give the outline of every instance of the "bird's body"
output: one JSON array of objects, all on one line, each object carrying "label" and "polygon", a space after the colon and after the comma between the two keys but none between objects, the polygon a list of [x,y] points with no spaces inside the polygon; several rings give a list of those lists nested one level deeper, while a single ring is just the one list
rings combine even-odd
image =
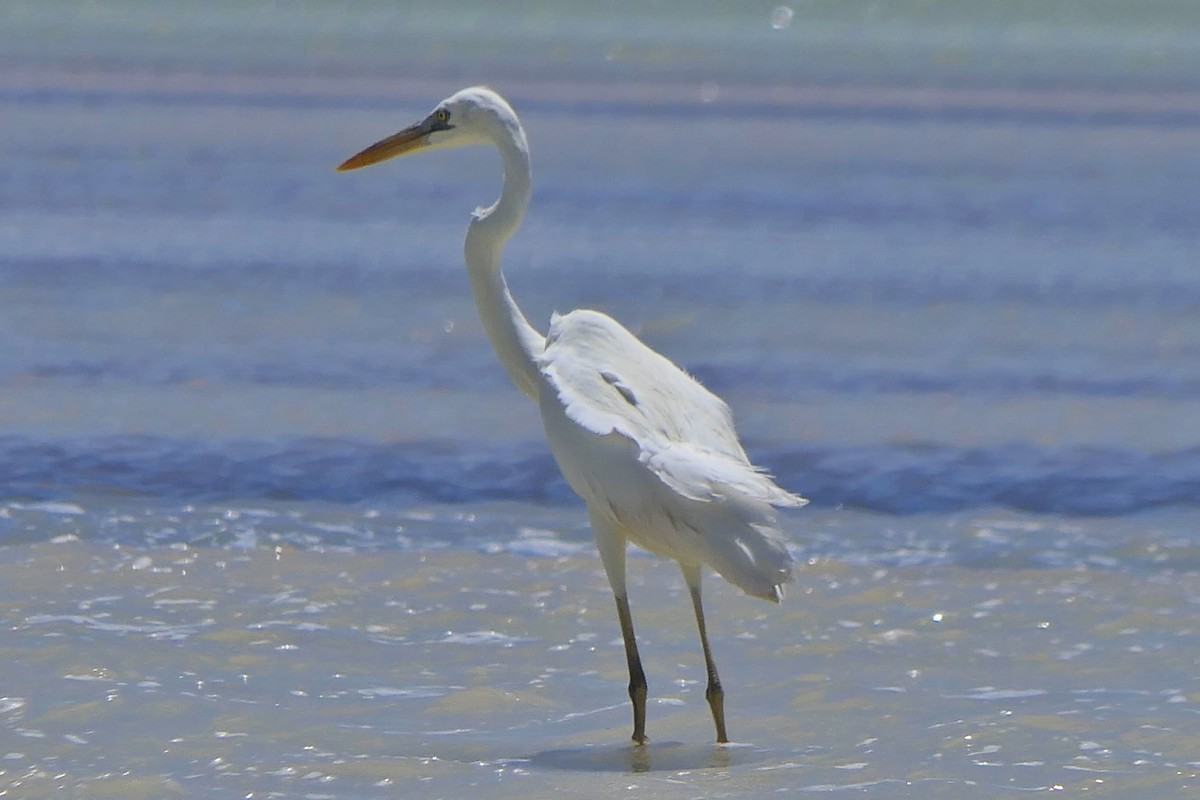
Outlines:
[{"label": "bird's body", "polygon": [[708,645],[700,599],[700,568],[707,565],[749,594],[777,601],[782,584],[790,579],[792,561],[776,523],[773,507],[800,506],[806,501],[782,489],[750,463],[738,439],[726,404],[610,317],[594,310],[578,310],[553,318],[546,337],[531,326],[511,296],[499,266],[502,246],[521,223],[530,195],[529,153],[522,127],[508,103],[489,89],[473,86],[443,101],[427,119],[370,147],[343,163],[339,169],[357,168],[421,148],[490,144],[500,151],[504,166],[504,190],[495,204],[474,213],[463,250],[482,325],[517,388],[538,402],[547,439],[566,480],[586,503],[593,531],[616,600],[631,677],[630,693],[634,706],[634,741],[644,742],[646,685],[634,637],[625,584],[625,549],[628,541],[679,563],[691,591],[709,676],[707,696],[721,742],[726,741],[722,691]]},{"label": "bird's body", "polygon": [[609,316],[582,309],[554,318],[539,365],[544,376],[539,401],[544,429],[556,459],[570,486],[585,500],[593,519],[602,518],[607,528],[651,552],[689,566],[707,565],[749,594],[773,600],[790,574],[791,558],[775,529],[771,503],[794,505],[800,502],[751,466],[735,434],[729,409],[723,402],[663,356],[650,349]]}]

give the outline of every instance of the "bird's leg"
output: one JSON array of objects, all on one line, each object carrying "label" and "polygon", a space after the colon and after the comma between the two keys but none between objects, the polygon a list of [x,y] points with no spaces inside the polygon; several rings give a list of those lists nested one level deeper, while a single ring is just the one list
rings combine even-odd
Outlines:
[{"label": "bird's leg", "polygon": [[641,745],[645,743],[646,704],[648,692],[648,687],[638,651],[627,596],[623,595],[615,595],[619,620],[625,648],[630,679],[628,690],[633,707],[634,725],[632,740],[637,744]]},{"label": "bird's leg", "polygon": [[728,743],[724,714],[724,693],[708,641],[701,597],[701,574],[699,566],[681,566],[690,591],[707,671],[707,686],[705,696],[710,708],[716,729],[717,743]]},{"label": "bird's leg", "polygon": [[639,745],[645,744],[646,739],[645,732],[647,683],[638,652],[626,588],[625,560],[626,540],[604,515],[591,513],[591,524],[601,558],[616,601],[618,616],[626,654],[630,681],[628,688],[633,707],[634,725],[632,740]]}]

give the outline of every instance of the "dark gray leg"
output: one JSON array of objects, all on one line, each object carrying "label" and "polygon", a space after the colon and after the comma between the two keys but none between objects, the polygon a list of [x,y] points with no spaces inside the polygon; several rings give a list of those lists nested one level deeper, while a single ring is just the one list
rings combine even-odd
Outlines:
[{"label": "dark gray leg", "polygon": [[608,517],[602,514],[591,513],[591,524],[601,558],[616,602],[620,626],[626,654],[630,681],[628,689],[633,708],[634,719],[633,742],[639,745],[645,744],[647,684],[637,647],[632,619],[629,607],[626,588],[625,559],[626,542],[622,533],[613,526]]},{"label": "dark gray leg", "polygon": [[632,741],[640,745],[645,743],[646,704],[648,687],[638,651],[627,596],[615,595],[619,620],[626,653],[630,680],[628,691],[633,706],[634,726]]},{"label": "dark gray leg", "polygon": [[701,597],[701,575],[699,567],[681,566],[685,579],[689,587],[704,656],[708,680],[705,696],[710,708],[716,729],[718,743],[728,743],[724,714],[724,694],[708,642]]}]

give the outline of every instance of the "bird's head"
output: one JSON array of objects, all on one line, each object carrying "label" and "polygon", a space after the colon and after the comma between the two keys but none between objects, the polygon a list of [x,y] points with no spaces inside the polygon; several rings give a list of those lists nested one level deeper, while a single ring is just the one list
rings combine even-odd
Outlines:
[{"label": "bird's head", "polygon": [[431,113],[419,122],[373,144],[345,161],[337,167],[338,171],[353,170],[416,151],[482,144],[493,144],[505,139],[512,139],[524,146],[524,136],[514,111],[500,95],[485,87],[471,87],[460,91],[439,103]]}]

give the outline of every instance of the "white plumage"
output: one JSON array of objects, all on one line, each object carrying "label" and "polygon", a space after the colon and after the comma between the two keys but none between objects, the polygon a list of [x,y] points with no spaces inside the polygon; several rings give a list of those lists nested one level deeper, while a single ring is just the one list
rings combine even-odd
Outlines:
[{"label": "white plumage", "polygon": [[773,508],[801,506],[807,501],[778,487],[770,477],[752,465],[738,440],[728,405],[663,356],[652,350],[611,317],[588,309],[554,316],[545,338],[530,325],[510,294],[500,268],[501,249],[523,219],[531,191],[528,149],[523,129],[508,103],[489,88],[475,87],[460,91],[438,105],[426,119],[371,146],[341,164],[340,170],[357,168],[420,149],[490,143],[500,151],[504,166],[504,189],[496,203],[473,214],[463,249],[473,293],[483,326],[516,387],[539,403],[545,433],[557,462],[569,484],[585,500],[598,548],[615,596],[631,678],[629,689],[634,709],[634,742],[644,743],[646,687],[628,605],[625,576],[625,551],[628,540],[679,563],[691,593],[708,673],[707,697],[720,741],[727,742],[722,690],[708,643],[701,601],[700,569],[705,564],[751,595],[777,601],[783,584],[790,579],[792,563]]},{"label": "white plumage", "polygon": [[546,381],[539,399],[547,439],[566,478],[596,516],[601,514],[618,534],[655,553],[689,566],[707,565],[751,595],[778,600],[778,588],[790,578],[791,558],[776,527],[772,506],[799,506],[804,500],[779,488],[769,477],[751,465],[736,436],[729,407],[690,376],[637,339],[615,320],[595,311],[579,310],[553,318],[544,351],[536,360]]}]

